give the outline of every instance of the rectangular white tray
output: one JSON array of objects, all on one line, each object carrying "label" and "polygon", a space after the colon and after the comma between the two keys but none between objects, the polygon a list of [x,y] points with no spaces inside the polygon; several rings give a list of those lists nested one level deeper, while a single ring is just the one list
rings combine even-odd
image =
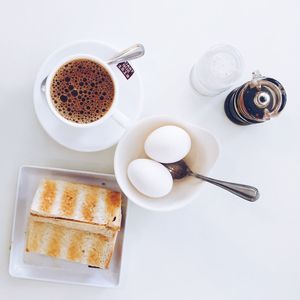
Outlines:
[{"label": "rectangular white tray", "polygon": [[121,191],[113,175],[81,171],[39,167],[33,166],[21,166],[19,174],[12,234],[9,270],[10,275],[14,277],[47,281],[103,287],[115,287],[119,286],[120,280],[122,255],[125,229],[127,206],[127,200],[126,196],[122,194],[122,220],[121,229],[118,236],[114,252],[110,266],[108,270],[103,270],[96,268],[91,268],[83,264],[66,261],[37,254],[25,252],[27,222],[30,209],[31,202],[39,183],[42,178],[50,178],[83,183],[99,185],[114,190]]}]

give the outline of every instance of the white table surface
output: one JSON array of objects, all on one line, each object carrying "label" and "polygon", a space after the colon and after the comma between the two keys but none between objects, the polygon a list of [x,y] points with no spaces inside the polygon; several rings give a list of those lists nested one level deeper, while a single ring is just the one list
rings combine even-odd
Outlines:
[{"label": "white table surface", "polygon": [[[117,1],[89,0],[7,1],[1,0],[0,17],[1,55],[0,74],[1,108],[0,129],[1,139],[0,158],[1,205],[0,216],[0,299],[111,299],[137,299],[274,300],[281,299],[300,300],[300,207],[299,188],[300,118],[299,83],[300,31],[299,2],[295,0],[277,1],[198,1],[149,1],[129,0]],[[131,204],[129,208],[126,246],[124,258],[122,286],[118,289],[105,289],[49,283],[11,278],[8,273],[9,246],[18,169],[23,164],[30,164],[113,173],[113,149],[91,154],[77,153],[63,148],[49,138],[38,123],[32,104],[32,87],[37,70],[43,61],[53,50],[70,41],[90,38],[106,41],[121,49],[135,42],[144,42],[147,52],[145,57],[136,62],[142,76],[145,90],[145,104],[142,117],[164,113],[181,117],[210,130],[221,142],[221,156],[211,173],[214,177],[256,185],[260,188],[261,198],[256,204],[248,203],[212,186],[206,185],[198,199],[184,209],[168,213],[153,213]],[[240,49],[246,61],[246,71],[243,80],[248,80],[252,71],[259,68],[262,73],[273,77],[282,82],[288,92],[288,104],[279,118],[259,126],[240,127],[228,122],[223,111],[224,95],[208,100],[196,95],[189,86],[188,75],[191,66],[203,51],[217,42],[231,43]]]}]

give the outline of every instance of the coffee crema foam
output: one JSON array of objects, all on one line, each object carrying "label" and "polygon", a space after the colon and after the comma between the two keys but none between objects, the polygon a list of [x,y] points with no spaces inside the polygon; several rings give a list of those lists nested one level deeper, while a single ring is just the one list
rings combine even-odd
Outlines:
[{"label": "coffee crema foam", "polygon": [[93,122],[98,120],[108,112],[113,102],[115,90],[114,89],[114,84],[110,75],[106,69],[98,63],[90,59],[76,59],[61,66],[54,76],[51,85],[51,99],[57,111],[66,119],[73,122],[85,124]]}]

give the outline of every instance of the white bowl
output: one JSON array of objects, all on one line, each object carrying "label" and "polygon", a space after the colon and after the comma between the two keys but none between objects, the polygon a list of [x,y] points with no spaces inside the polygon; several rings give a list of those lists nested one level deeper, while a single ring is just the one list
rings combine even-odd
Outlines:
[{"label": "white bowl", "polygon": [[160,198],[150,198],[138,192],[128,179],[127,172],[127,168],[130,162],[138,158],[147,158],[144,149],[144,143],[149,134],[154,130],[162,126],[169,125],[175,125],[180,127],[187,131],[191,138],[192,142],[192,147],[190,153],[184,158],[189,166],[194,172],[198,172],[205,175],[210,171],[217,159],[219,152],[218,144],[215,138],[206,130],[179,119],[167,116],[156,116],[141,120],[132,127],[127,132],[120,141],[116,149],[114,160],[114,165],[115,175],[119,185],[128,198],[136,204],[146,209],[158,211],[168,211],[180,208],[191,202],[199,193],[203,184],[201,180],[191,177],[187,177],[181,180],[174,181],[173,190],[167,195]]}]

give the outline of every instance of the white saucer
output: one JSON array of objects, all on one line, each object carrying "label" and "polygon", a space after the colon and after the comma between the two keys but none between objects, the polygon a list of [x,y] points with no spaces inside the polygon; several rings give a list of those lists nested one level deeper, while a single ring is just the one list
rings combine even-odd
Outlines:
[{"label": "white saucer", "polygon": [[[75,54],[89,54],[97,56],[105,60],[108,59],[119,51],[109,45],[96,41],[77,41],[60,48],[47,58],[41,67],[37,75],[34,85],[34,108],[39,121],[46,132],[57,142],[63,146],[73,150],[84,152],[93,152],[106,149],[117,143],[125,132],[125,129],[120,126],[113,118],[110,118],[102,124],[96,127],[86,128],[74,128],[63,123],[52,113],[47,103],[45,96],[40,88],[42,80],[49,74],[53,66],[60,62],[63,57],[69,56]],[[112,70],[114,71],[119,83],[119,90],[120,96],[118,108],[133,121],[139,117],[142,107],[142,88],[139,76],[132,62],[129,63],[134,69],[134,74],[127,80],[121,72],[116,66],[112,66]]]}]

